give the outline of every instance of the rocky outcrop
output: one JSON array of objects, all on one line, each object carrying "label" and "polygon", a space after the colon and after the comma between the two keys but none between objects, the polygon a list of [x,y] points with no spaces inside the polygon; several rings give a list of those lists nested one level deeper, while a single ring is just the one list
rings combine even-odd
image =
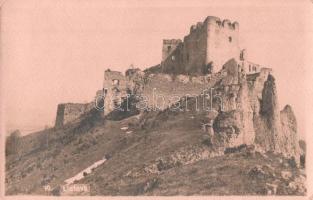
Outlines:
[{"label": "rocky outcrop", "polygon": [[262,93],[262,98],[260,102],[260,109],[259,113],[256,113],[255,118],[256,143],[259,146],[266,151],[273,151],[280,152],[279,137],[281,128],[280,125],[280,120],[278,104],[276,87],[275,80],[273,76],[269,74],[267,79],[264,84],[264,87]]},{"label": "rocky outcrop", "polygon": [[237,63],[234,58],[226,63],[223,67],[227,75],[218,83],[214,86],[214,90],[221,101],[220,109],[218,115],[214,121],[214,129],[216,141],[214,142],[219,143],[227,148],[235,147],[240,145],[245,144],[249,145],[254,143],[254,139],[253,118],[252,111],[248,94],[248,86],[243,72],[241,67]]},{"label": "rocky outcrop", "polygon": [[[255,145],[257,150],[263,152],[272,152],[282,154],[286,157],[291,158],[293,157],[298,164],[300,160],[300,156],[295,116],[290,105],[286,106],[281,112],[279,109],[279,105],[275,79],[270,69],[261,69],[259,73],[246,75],[243,68],[235,59],[231,59],[224,65],[222,70],[214,76],[219,77],[214,84],[207,84],[210,93],[208,101],[212,101],[212,107],[206,113],[206,121],[203,125],[203,129],[206,133],[208,138],[209,144],[218,149],[222,148],[226,149],[238,147],[242,145]],[[183,106],[185,103],[181,103]]]},{"label": "rocky outcrop", "polygon": [[267,79],[264,83],[264,87],[262,93],[262,97],[260,101],[260,108],[259,113],[255,113],[254,120],[254,124],[256,136],[255,142],[262,150],[266,151],[270,151],[278,153],[281,153],[287,157],[294,158],[296,163],[300,164],[299,140],[298,138],[296,118],[294,114],[290,105],[285,106],[285,108],[281,111],[279,111],[278,97],[275,83],[275,79],[270,73]]},{"label": "rocky outcrop", "polygon": [[294,157],[296,158],[298,163],[299,163],[300,155],[299,138],[297,132],[297,123],[295,115],[290,105],[286,105],[282,111],[280,111],[281,126],[282,128],[280,146],[281,144],[281,149],[284,154],[289,157]]},{"label": "rocky outcrop", "polygon": [[292,110],[291,106],[287,105],[281,112],[279,109],[279,105],[275,79],[270,69],[263,69],[258,73],[247,76],[241,67],[233,58],[225,64],[222,72],[224,75],[221,80],[214,85],[213,108],[219,112],[214,118],[208,119],[209,125],[213,119],[213,127],[214,131],[210,131],[210,134],[214,133],[211,141],[212,145],[227,148],[237,147],[244,144],[249,145],[254,144],[260,152],[273,152],[281,154],[289,158],[294,158],[298,165],[300,162],[300,157],[296,118]]}]

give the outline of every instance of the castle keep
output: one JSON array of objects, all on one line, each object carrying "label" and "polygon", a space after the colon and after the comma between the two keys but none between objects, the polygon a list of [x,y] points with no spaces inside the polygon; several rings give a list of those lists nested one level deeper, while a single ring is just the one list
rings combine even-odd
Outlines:
[{"label": "castle keep", "polygon": [[189,34],[185,36],[183,42],[179,40],[163,40],[163,48],[162,53],[163,57],[162,62],[162,67],[165,72],[171,73],[175,72],[191,74],[204,74],[214,72],[218,72],[226,62],[228,59],[233,58],[239,60],[240,55],[239,36],[239,26],[238,22],[232,22],[226,19],[222,20],[217,17],[208,16],[204,21],[191,26]]},{"label": "castle keep", "polygon": [[177,74],[200,75],[215,73],[221,70],[223,65],[230,59],[233,58],[242,62],[248,62],[247,66],[251,67],[245,71],[249,73],[257,72],[260,68],[260,66],[247,61],[246,51],[244,49],[240,50],[239,35],[239,22],[232,22],[226,19],[221,21],[221,18],[209,16],[203,21],[191,26],[189,34],[184,37],[183,42],[179,39],[167,39],[163,40],[162,57],[161,67],[163,73]]}]

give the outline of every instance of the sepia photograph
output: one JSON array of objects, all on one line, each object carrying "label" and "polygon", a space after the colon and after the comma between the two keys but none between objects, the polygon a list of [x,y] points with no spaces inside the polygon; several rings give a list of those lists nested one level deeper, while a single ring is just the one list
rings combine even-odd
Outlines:
[{"label": "sepia photograph", "polygon": [[310,199],[310,159],[309,142],[312,138],[312,110],[313,50],[313,0],[283,0],[263,1],[257,0],[207,1],[123,0],[6,0],[1,2],[0,27],[1,52],[0,57],[0,76],[1,194],[3,198],[68,197],[72,198],[96,196],[100,198],[145,196],[170,197],[196,196],[200,198],[233,196],[250,198],[261,197],[294,197],[298,199]]}]

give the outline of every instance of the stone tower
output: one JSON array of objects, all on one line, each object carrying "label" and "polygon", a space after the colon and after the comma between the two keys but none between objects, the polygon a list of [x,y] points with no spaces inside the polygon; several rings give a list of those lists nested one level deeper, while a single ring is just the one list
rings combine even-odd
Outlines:
[{"label": "stone tower", "polygon": [[[239,33],[239,22],[232,22],[226,19],[222,20],[217,17],[209,16],[203,22],[199,22],[195,25],[192,25],[190,29],[190,33],[184,37],[184,41],[179,46],[179,40],[163,40],[162,58],[163,68],[165,72],[174,73],[178,71],[181,73],[190,74],[196,74],[201,75],[219,71],[227,61],[233,58],[239,60],[240,56]],[[180,70],[175,69],[179,66]],[[173,59],[172,54],[175,54]]]},{"label": "stone tower", "polygon": [[239,61],[240,52],[239,37],[239,23],[235,22],[231,23],[232,22],[226,19],[222,21],[216,17],[207,17],[204,23],[206,28],[207,35],[206,58],[205,64],[208,64],[213,61],[215,67],[214,71],[219,71],[226,62],[231,59],[234,58]]}]

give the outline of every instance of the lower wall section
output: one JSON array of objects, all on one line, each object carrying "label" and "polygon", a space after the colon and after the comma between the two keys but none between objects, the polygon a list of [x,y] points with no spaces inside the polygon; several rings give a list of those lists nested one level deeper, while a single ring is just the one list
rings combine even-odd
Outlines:
[{"label": "lower wall section", "polygon": [[57,114],[55,123],[55,127],[59,127],[62,126],[67,123],[75,121],[77,119],[83,114],[89,111],[94,107],[94,103],[93,102],[91,103],[82,104],[78,103],[71,103],[59,104],[57,110]]},{"label": "lower wall section", "polygon": [[147,82],[144,86],[141,95],[144,99],[142,99],[143,106],[154,109],[162,110],[168,107],[175,102],[179,101],[179,98],[186,96],[198,96],[205,88],[204,79],[199,78],[198,82],[190,80],[188,76],[180,76],[173,80],[171,76],[162,74],[156,74],[148,78]]}]

